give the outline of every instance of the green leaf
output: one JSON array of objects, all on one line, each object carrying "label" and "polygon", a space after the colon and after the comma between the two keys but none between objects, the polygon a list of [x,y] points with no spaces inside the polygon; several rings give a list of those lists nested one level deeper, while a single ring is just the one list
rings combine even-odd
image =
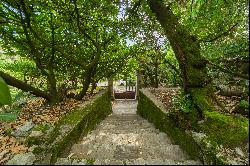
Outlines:
[{"label": "green leaf", "polygon": [[11,97],[8,85],[6,84],[2,77],[0,77],[0,105],[11,104]]},{"label": "green leaf", "polygon": [[1,113],[0,116],[0,121],[12,121],[16,120],[17,116],[17,114],[9,113]]}]

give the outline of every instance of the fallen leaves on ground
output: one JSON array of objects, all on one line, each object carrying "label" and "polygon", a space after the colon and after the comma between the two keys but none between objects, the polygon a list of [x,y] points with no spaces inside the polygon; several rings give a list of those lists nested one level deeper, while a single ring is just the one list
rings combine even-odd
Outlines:
[{"label": "fallen leaves on ground", "polygon": [[17,121],[9,122],[4,122],[0,121],[0,141],[1,139],[0,148],[0,165],[4,164],[16,154],[19,154],[27,152],[29,148],[22,143],[22,142],[17,140],[14,136],[10,135],[10,133],[7,134],[7,130],[11,131],[15,131],[15,130],[31,120],[35,124],[40,124],[45,123],[54,124],[64,115],[69,112],[73,110],[81,104],[88,100],[92,95],[87,95],[81,100],[69,99],[65,99],[65,100],[53,106],[47,105],[46,106],[45,99],[41,98],[36,98],[27,102],[27,103],[22,109],[20,114],[16,120]]},{"label": "fallen leaves on ground", "polygon": [[172,107],[173,109],[173,97],[177,96],[180,92],[180,88],[149,88],[149,91],[155,95],[157,99],[161,101],[166,107],[170,112]]},{"label": "fallen leaves on ground", "polygon": [[[159,88],[149,88],[149,91],[156,96],[156,98],[160,100],[166,107],[167,108],[171,111],[171,108],[173,108],[173,97],[179,94],[180,92],[180,88],[166,88],[163,87]],[[219,112],[229,114],[237,114],[233,112],[239,102],[240,102],[241,98],[236,96],[226,97],[228,96],[222,96],[217,93],[219,92],[215,93],[215,94],[218,99],[225,107],[225,109],[224,110],[217,106],[216,107]]]}]

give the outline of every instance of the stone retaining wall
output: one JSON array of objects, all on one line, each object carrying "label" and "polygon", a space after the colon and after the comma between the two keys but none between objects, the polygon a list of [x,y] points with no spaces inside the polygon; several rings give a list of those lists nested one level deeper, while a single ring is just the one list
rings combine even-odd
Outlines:
[{"label": "stone retaining wall", "polygon": [[[35,164],[54,164],[57,158],[62,156],[68,152],[72,145],[78,141],[79,137],[85,135],[90,131],[94,129],[96,125],[108,116],[112,111],[111,101],[109,93],[105,90],[105,91],[101,92],[92,99],[88,101],[81,106],[77,109],[71,112],[65,116],[61,119],[59,121],[56,125],[54,130],[47,141],[44,145],[40,146],[41,151],[40,158]],[[43,152],[43,148],[45,149]]]},{"label": "stone retaining wall", "polygon": [[[155,127],[168,134],[176,144],[180,145],[182,148],[184,150],[190,155],[191,159],[197,160],[198,159],[205,164],[213,165],[214,164],[243,164],[240,162],[236,162],[232,156],[223,154],[223,148],[222,144],[219,144],[210,138],[213,138],[208,136],[210,133],[203,132],[202,130],[197,132],[184,129],[179,126],[181,126],[176,117],[179,116],[183,116],[180,114],[176,115],[176,113],[169,112],[167,108],[152,94],[146,89],[140,89],[139,92],[137,111],[137,113],[147,120],[155,125]],[[239,131],[243,132],[242,138],[245,138],[248,133],[245,130],[245,119],[244,122],[244,126],[238,123],[232,123],[233,121],[228,121],[231,122],[223,125],[225,126],[220,126],[223,128],[227,127],[232,128],[231,124],[235,127],[235,135]],[[211,126],[212,129],[212,123],[210,123],[211,116],[207,118],[207,120],[200,126],[204,125]],[[225,129],[219,134],[223,135],[228,133],[223,133]],[[233,151],[238,148],[233,147]],[[219,117],[214,118],[215,121]],[[226,138],[224,142],[227,142]],[[227,117],[228,119],[233,118]],[[214,122],[215,126],[217,124]],[[219,131],[219,127],[217,126]],[[220,136],[216,137],[219,138]],[[180,119],[180,117],[177,118]]]}]

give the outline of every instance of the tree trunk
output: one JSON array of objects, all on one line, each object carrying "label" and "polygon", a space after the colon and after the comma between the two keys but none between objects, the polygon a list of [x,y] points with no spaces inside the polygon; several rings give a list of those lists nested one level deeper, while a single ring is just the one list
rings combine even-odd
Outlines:
[{"label": "tree trunk", "polygon": [[234,96],[242,97],[243,96],[247,96],[248,94],[241,91],[232,91],[224,89],[221,89],[220,87],[219,95],[231,97]]},{"label": "tree trunk", "polygon": [[85,79],[83,85],[83,87],[80,93],[78,95],[77,94],[75,98],[78,100],[81,100],[86,94],[88,89],[91,82],[92,74],[92,70],[90,69],[89,68],[86,72]]},{"label": "tree trunk", "polygon": [[109,78],[108,79],[108,91],[110,94],[112,101],[114,99],[113,88],[113,78],[111,77]]},{"label": "tree trunk", "polygon": [[155,82],[154,87],[157,88],[158,88],[159,81],[158,80],[158,59],[156,59],[156,61],[154,65],[155,65],[155,74],[154,75],[155,79],[154,84]]},{"label": "tree trunk", "polygon": [[177,17],[173,14],[169,6],[165,6],[162,0],[148,0],[148,2],[152,12],[156,14],[156,18],[160,23],[174,51],[180,67],[183,81],[183,86],[185,93],[190,94],[195,107],[200,111],[207,110],[215,110],[214,106],[212,105],[211,98],[210,94],[212,93],[211,86],[211,80],[208,76],[206,68],[207,61],[201,56],[200,49],[200,44],[196,37],[190,34],[186,28],[179,24]]},{"label": "tree trunk", "polygon": [[47,77],[48,87],[49,92],[52,97],[52,101],[50,102],[55,103],[60,100],[61,100],[59,96],[58,97],[58,93],[56,83],[56,79],[52,68]]},{"label": "tree trunk", "polygon": [[93,93],[97,86],[97,82],[99,81],[93,79],[91,83],[91,85],[92,85],[90,94],[94,94]]},{"label": "tree trunk", "polygon": [[41,97],[47,99],[48,101],[52,101],[53,99],[53,97],[47,93],[39,89],[33,87],[29,85],[24,82],[17,79],[1,71],[0,70],[0,75],[5,81],[8,85],[15,87],[24,91],[29,92],[34,95],[38,97]]}]

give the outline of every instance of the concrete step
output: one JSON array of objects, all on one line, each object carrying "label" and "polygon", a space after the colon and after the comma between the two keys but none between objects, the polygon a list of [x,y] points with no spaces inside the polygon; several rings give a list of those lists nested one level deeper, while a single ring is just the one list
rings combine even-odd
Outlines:
[{"label": "concrete step", "polygon": [[57,165],[92,165],[90,164],[97,165],[201,165],[203,164],[199,161],[192,160],[178,161],[173,160],[157,159],[145,159],[141,158],[131,159],[122,160],[110,159],[81,159],[63,158],[58,158],[56,163],[54,164]]},{"label": "concrete step", "polygon": [[189,156],[177,145],[174,145],[169,137],[164,133],[155,128],[154,125],[136,114],[136,101],[115,101],[112,107],[113,109],[113,114],[109,116],[104,120],[92,131],[86,136],[80,139],[78,143],[73,145],[69,154],[68,158],[62,158],[58,159],[57,164],[78,165],[90,164],[99,165],[200,165],[202,164],[198,161],[189,160]]},{"label": "concrete step", "polygon": [[112,130],[127,130],[128,132],[131,131],[139,130],[143,129],[148,130],[156,130],[153,127],[147,124],[138,124],[140,123],[135,124],[123,123],[119,124],[113,123],[114,124],[108,123],[110,124],[102,125],[98,126],[96,129],[100,131],[103,130],[111,131]]},{"label": "concrete step", "polygon": [[153,131],[152,132],[146,131],[148,130],[140,129],[142,130],[137,130],[133,132],[129,132],[126,130],[125,129],[122,133],[121,130],[117,131],[111,131],[113,132],[108,131],[106,132],[102,130],[103,131],[95,131],[95,132],[80,140],[79,143],[84,144],[91,143],[91,144],[100,142],[101,143],[107,143],[126,144],[146,145],[156,146],[157,145],[168,144],[172,144],[172,142],[170,138],[164,133],[160,133],[158,134]]},{"label": "concrete step", "polygon": [[136,114],[113,114],[109,116],[105,119],[105,121],[108,120],[116,120],[123,121],[130,120],[128,121],[139,120],[144,120],[143,118]]},{"label": "concrete step", "polygon": [[77,144],[73,145],[71,149],[70,154],[72,154],[72,157],[76,159],[105,159],[109,158],[109,159],[113,158],[118,160],[133,159],[137,158],[150,159],[157,159],[157,158],[174,160],[181,161],[188,159],[188,157],[182,150],[178,145],[166,144],[167,145],[145,146],[129,144],[118,144],[112,143],[110,144]]}]

